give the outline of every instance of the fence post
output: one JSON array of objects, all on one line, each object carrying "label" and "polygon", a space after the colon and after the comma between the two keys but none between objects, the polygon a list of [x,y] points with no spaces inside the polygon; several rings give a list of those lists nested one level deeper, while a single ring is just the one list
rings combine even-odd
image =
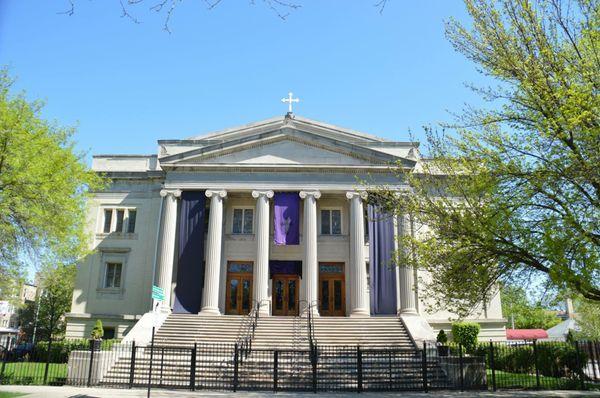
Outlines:
[{"label": "fence post", "polygon": [[196,378],[196,373],[197,351],[197,343],[195,342],[193,348],[191,352],[190,383],[190,389],[195,392]]},{"label": "fence post", "polygon": [[588,351],[590,355],[590,361],[592,364],[592,371],[594,375],[594,381],[598,380],[598,376],[596,374],[596,366],[598,363],[598,357],[597,357],[595,352],[594,351],[594,344],[591,340],[589,341],[588,342]]},{"label": "fence post", "polygon": [[50,359],[52,344],[52,336],[50,335],[48,342],[47,356],[46,361],[45,367],[43,380],[43,384],[46,385],[47,381],[48,374],[49,368]]},{"label": "fence post", "polygon": [[88,375],[87,386],[90,387],[91,385],[92,373],[94,356],[95,346],[95,340],[90,340],[90,362],[88,371]]},{"label": "fence post", "polygon": [[464,382],[463,363],[463,359],[462,344],[459,343],[459,359],[460,379],[460,387],[461,391],[464,391]]},{"label": "fence post", "polygon": [[496,379],[495,366],[494,348],[492,340],[490,340],[490,364],[492,379],[492,383],[493,391],[497,391]]},{"label": "fence post", "polygon": [[428,392],[428,375],[427,354],[427,342],[423,340],[422,359],[422,376],[423,388],[424,392]]},{"label": "fence post", "polygon": [[130,366],[130,371],[129,386],[130,390],[133,386],[134,382],[135,367],[136,355],[136,350],[135,339],[132,343],[132,348]]},{"label": "fence post", "polygon": [[580,378],[580,388],[581,390],[585,390],[585,378],[583,368],[582,360],[581,356],[581,352],[578,341],[575,341],[576,354],[577,358],[577,366]]},{"label": "fence post", "polygon": [[273,369],[273,391],[277,393],[278,387],[278,350],[276,349],[274,350]]},{"label": "fence post", "polygon": [[591,365],[593,374],[593,378],[595,382],[598,378],[597,375],[596,366],[598,363],[598,359],[595,352],[593,343],[590,339],[587,342],[587,353],[588,351],[590,358],[589,358]]},{"label": "fence post", "polygon": [[0,385],[1,385],[4,378],[5,367],[7,362],[8,362],[9,352],[8,350],[5,350],[5,354],[3,359],[2,364],[0,371]]},{"label": "fence post", "polygon": [[312,356],[311,354],[312,372],[312,378],[313,392],[317,394],[317,347],[314,343],[311,348]]},{"label": "fence post", "polygon": [[534,362],[536,378],[536,388],[539,389],[541,388],[540,379],[538,360],[537,343],[535,339],[533,341],[533,346]]},{"label": "fence post", "polygon": [[237,391],[238,383],[238,368],[239,352],[238,345],[236,342],[235,346],[234,359],[234,366],[233,387],[233,391],[235,392]]},{"label": "fence post", "polygon": [[357,345],[357,353],[356,351],[357,359],[357,393],[361,393],[363,389],[363,375],[362,356],[362,352],[359,345],[358,347]]}]

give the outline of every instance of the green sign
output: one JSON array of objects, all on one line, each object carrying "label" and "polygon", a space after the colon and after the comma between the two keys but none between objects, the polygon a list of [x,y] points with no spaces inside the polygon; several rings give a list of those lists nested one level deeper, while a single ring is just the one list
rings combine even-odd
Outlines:
[{"label": "green sign", "polygon": [[165,299],[164,292],[162,288],[157,286],[153,285],[152,290],[152,299],[159,301],[164,301]]}]

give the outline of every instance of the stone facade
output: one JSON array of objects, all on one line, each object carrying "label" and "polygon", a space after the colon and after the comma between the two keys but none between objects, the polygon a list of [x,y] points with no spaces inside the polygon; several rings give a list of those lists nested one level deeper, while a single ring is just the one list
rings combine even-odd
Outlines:
[{"label": "stone facade", "polygon": [[[67,337],[88,337],[97,318],[120,339],[146,313],[153,308],[150,292],[153,284],[163,287],[167,293],[162,309],[168,313],[172,305],[177,273],[177,225],[178,203],[182,190],[205,190],[210,211],[206,226],[204,258],[205,274],[200,313],[209,315],[232,313],[228,292],[232,263],[251,263],[252,298],[267,303],[260,311],[265,315],[273,314],[274,286],[268,271],[269,259],[303,261],[303,270],[295,300],[313,302],[321,300],[319,268],[321,264],[342,265],[340,279],[343,286],[343,306],[336,315],[369,316],[368,239],[365,235],[364,206],[367,184],[385,184],[399,190],[407,187],[388,170],[393,161],[412,171],[419,165],[418,144],[407,142],[394,142],[288,114],[282,117],[184,140],[160,140],[158,155],[94,155],[93,169],[106,175],[113,181],[107,190],[95,193],[88,206],[88,232],[93,238],[93,253],[80,263],[67,330]],[[396,270],[398,314],[406,318],[414,337],[431,338],[436,328],[446,328],[452,314],[428,307],[417,281],[426,276],[404,266]],[[300,245],[278,246],[273,243],[273,191],[299,192],[300,200]],[[495,298],[473,318],[482,324],[482,337],[500,339],[505,335],[499,297]],[[235,231],[234,214],[243,215],[246,208],[253,215],[246,231]],[[341,228],[335,233],[322,233],[323,217],[330,217],[334,211]],[[397,233],[406,233],[406,222],[399,219]]]}]

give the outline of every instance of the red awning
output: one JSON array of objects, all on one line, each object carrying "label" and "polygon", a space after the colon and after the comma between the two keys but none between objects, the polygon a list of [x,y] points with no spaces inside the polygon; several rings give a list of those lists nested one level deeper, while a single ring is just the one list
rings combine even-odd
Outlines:
[{"label": "red awning", "polygon": [[506,336],[508,340],[531,340],[544,339],[549,337],[546,331],[542,329],[506,329]]}]

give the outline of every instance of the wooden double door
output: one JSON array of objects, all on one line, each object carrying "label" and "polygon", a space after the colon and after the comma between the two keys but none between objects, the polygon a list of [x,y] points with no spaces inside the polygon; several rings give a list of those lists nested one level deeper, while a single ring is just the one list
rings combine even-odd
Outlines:
[{"label": "wooden double door", "polygon": [[289,316],[296,316],[299,312],[299,295],[300,281],[298,275],[276,275],[278,274],[272,276],[272,294],[273,300],[272,315]]},{"label": "wooden double door", "polygon": [[345,316],[345,278],[344,263],[324,262],[319,263],[319,314],[322,316]]},{"label": "wooden double door", "polygon": [[245,315],[251,312],[253,300],[253,262],[236,262],[232,261],[228,263],[226,285],[226,314],[231,315]]}]

